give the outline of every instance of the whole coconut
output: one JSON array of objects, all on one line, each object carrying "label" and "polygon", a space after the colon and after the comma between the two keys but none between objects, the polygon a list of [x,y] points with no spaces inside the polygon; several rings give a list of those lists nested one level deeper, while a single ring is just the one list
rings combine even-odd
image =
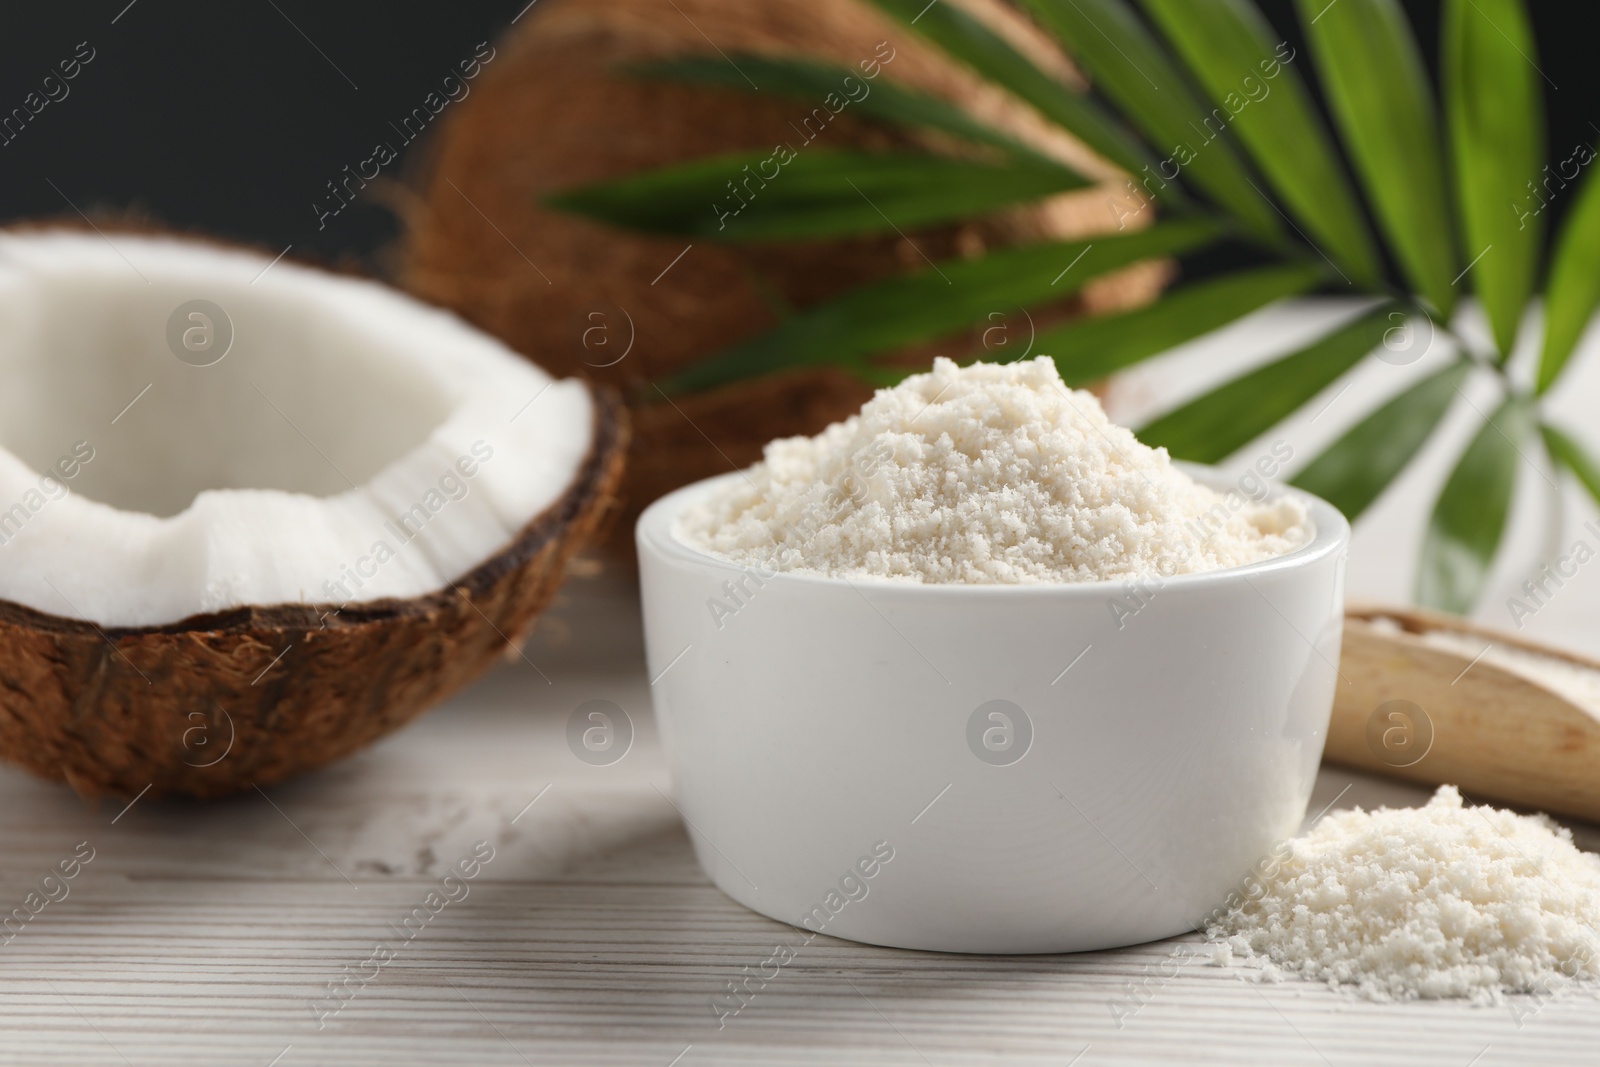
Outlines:
[{"label": "whole coconut", "polygon": [[[410,214],[400,265],[401,284],[426,299],[448,306],[558,374],[577,373],[622,387],[632,399],[634,429],[616,541],[631,545],[631,521],[643,506],[674,487],[759,460],[762,444],[775,437],[811,433],[856,411],[871,388],[836,368],[804,369],[668,399],[650,383],[775,325],[785,309],[804,308],[866,283],[943,258],[979,254],[987,247],[1116,231],[1106,187],[1092,187],[969,224],[899,235],[762,246],[735,246],[639,235],[545,208],[542,199],[557,191],[724,152],[763,149],[796,137],[793,126],[810,108],[795,98],[642,79],[625,68],[645,61],[688,54],[802,55],[850,67],[892,48],[881,77],[937,95],[1101,181],[1118,184],[1117,172],[1014,98],[985,82],[862,0],[545,0],[500,42],[466,98],[443,115]],[[1103,278],[1036,321],[1036,325],[1087,312],[1130,307],[1151,300],[1170,273],[1165,263],[1149,263]],[[1079,77],[1049,39],[999,0],[962,0],[961,5],[1046,69],[1071,82]],[[914,136],[861,121],[846,108],[813,143],[833,149],[907,147]],[[938,351],[955,355],[981,351],[980,329],[899,355],[914,366]]]}]

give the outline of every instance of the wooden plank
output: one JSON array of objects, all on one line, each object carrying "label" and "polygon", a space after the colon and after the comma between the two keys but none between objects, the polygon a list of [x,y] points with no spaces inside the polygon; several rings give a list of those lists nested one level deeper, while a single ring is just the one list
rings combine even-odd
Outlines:
[{"label": "wooden plank", "polygon": [[[440,711],[351,761],[301,781],[207,805],[163,801],[89,808],[63,787],[0,771],[0,907],[16,906],[44,873],[85,840],[96,850],[63,900],[48,905],[0,950],[0,1065],[213,1065],[379,1067],[400,1064],[725,1065],[1208,1064],[1438,1064],[1591,1063],[1600,1044],[1600,1004],[1571,993],[1512,1011],[1453,1003],[1375,1005],[1301,981],[1262,986],[1200,960],[1195,938],[1074,956],[977,957],[885,950],[817,936],[735,1015],[719,1021],[711,999],[798,933],[729,902],[700,873],[676,813],[658,791],[671,789],[650,717],[631,599],[574,603],[591,631],[619,636],[623,651],[609,657],[578,647],[530,649],[551,684],[525,665],[502,668]],[[598,697],[618,702],[634,721],[637,737],[629,755],[607,768],[584,765],[565,746],[566,719],[581,702]],[[1331,767],[1324,770],[1311,806],[1420,802],[1423,788]],[[481,839],[496,850],[462,897],[403,940],[394,929]],[[396,952],[319,1030],[314,1001],[327,1002],[327,985],[365,962],[381,940]],[[1595,847],[1593,829],[1580,827],[1580,843]]]}]

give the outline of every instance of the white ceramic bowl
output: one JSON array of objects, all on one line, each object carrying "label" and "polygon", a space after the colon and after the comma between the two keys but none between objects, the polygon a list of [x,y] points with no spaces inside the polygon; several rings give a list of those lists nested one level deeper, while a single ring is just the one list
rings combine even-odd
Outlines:
[{"label": "white ceramic bowl", "polygon": [[[1340,644],[1348,523],[1330,504],[1292,490],[1310,509],[1316,537],[1297,552],[1251,565],[1131,587],[1120,582],[1022,586],[932,585],[753,571],[703,553],[674,536],[683,509],[741,474],[689,485],[653,504],[637,524],[645,624],[655,709],[678,799],[700,864],[721,890],[753,910],[813,931],[891,947],[990,953],[1064,952],[1134,944],[1185,932],[1204,920],[1303,820],[1328,726]],[[1189,471],[1219,489],[1227,484],[1205,467]]]}]

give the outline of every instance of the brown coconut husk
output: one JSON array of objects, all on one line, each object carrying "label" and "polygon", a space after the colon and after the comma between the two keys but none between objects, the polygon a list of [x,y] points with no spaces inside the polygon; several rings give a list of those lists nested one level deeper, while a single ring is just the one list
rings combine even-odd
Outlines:
[{"label": "brown coconut husk", "polygon": [[[648,384],[777,324],[777,307],[804,308],[866,283],[944,259],[1025,241],[1088,236],[1117,229],[1109,198],[1122,194],[1117,172],[1071,138],[861,0],[673,0],[546,0],[503,39],[466,99],[443,114],[417,196],[411,199],[399,270],[402,284],[424,298],[448,306],[555,372],[580,374],[625,388],[638,411],[618,541],[631,544],[632,519],[648,501],[693,479],[752,463],[772,437],[812,433],[858,409],[872,390],[835,368],[808,369],[667,401]],[[761,247],[715,245],[625,232],[542,207],[542,198],[559,190],[723,152],[764,148],[800,139],[792,125],[810,109],[793,98],[640,80],[621,69],[632,63],[688,53],[802,54],[854,67],[886,40],[895,53],[880,77],[941,96],[1107,183],[969,224],[913,234]],[[1138,306],[1155,296],[1168,275],[1167,265],[1152,262],[1109,276],[1036,318],[1039,327],[1080,314]],[[964,6],[1064,80],[1078,77],[1054,44],[1000,0],[960,0]],[[830,148],[887,148],[906,143],[909,136],[861,121],[846,108],[812,144]],[[922,366],[934,351],[957,355],[983,351],[976,331],[904,355]]]},{"label": "brown coconut husk", "polygon": [[67,781],[82,795],[178,794],[211,797],[273,782],[342,758],[409,721],[473,679],[527,630],[555,593],[570,558],[593,534],[620,481],[627,439],[625,412],[613,391],[597,393],[593,434],[585,463],[561,497],[527,524],[508,546],[448,588],[423,597],[348,606],[286,605],[244,608],[158,627],[105,629],[0,600],[0,756],[42,776]]}]

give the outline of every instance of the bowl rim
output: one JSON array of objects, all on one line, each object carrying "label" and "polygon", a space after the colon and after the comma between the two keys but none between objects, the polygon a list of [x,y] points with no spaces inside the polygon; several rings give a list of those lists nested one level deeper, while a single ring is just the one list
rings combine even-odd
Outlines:
[{"label": "bowl rim", "polygon": [[[745,468],[685,485],[649,504],[636,523],[635,536],[639,556],[725,571],[729,576],[755,574],[764,582],[777,581],[788,584],[930,597],[1004,596],[1008,597],[1073,596],[1097,598],[1152,576],[1130,575],[1074,582],[994,583],[928,583],[878,576],[835,576],[810,571],[770,570],[755,564],[743,564],[691,546],[676,535],[677,520],[687,508],[748,472]],[[1290,497],[1305,504],[1312,531],[1311,540],[1291,552],[1239,566],[1170,576],[1162,579],[1161,590],[1234,583],[1281,572],[1304,569],[1347,549],[1352,531],[1348,521],[1338,509],[1320,497],[1293,486],[1277,483],[1262,502]],[[1173,464],[1210,488],[1223,492],[1236,488],[1240,476],[1213,466],[1175,460]]]}]

